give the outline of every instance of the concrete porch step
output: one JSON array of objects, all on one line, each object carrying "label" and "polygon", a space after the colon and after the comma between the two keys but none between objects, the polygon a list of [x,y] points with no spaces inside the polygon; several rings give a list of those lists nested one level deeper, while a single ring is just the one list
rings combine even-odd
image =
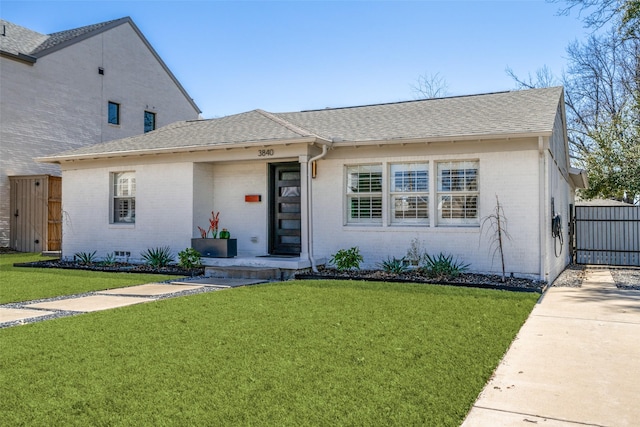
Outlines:
[{"label": "concrete porch step", "polygon": [[280,268],[272,267],[242,266],[207,266],[205,269],[205,277],[237,279],[250,279],[270,281],[278,281],[283,279]]}]

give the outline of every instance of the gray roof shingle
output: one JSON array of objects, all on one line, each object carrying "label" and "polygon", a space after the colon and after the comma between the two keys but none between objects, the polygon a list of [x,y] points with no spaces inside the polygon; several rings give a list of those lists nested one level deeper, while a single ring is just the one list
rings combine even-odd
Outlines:
[{"label": "gray roof shingle", "polygon": [[318,134],[339,140],[354,141],[406,139],[413,138],[430,138],[464,136],[551,132],[562,92],[562,87],[549,88],[434,99],[338,109],[331,109],[278,114],[278,116]]},{"label": "gray roof shingle", "polygon": [[116,25],[127,20],[127,18],[122,18],[117,20],[108,21],[101,23],[85,26],[79,28],[57,32],[49,35],[47,39],[31,52],[32,55],[36,55],[49,49],[51,49],[69,41],[80,38],[115,24]]},{"label": "gray roof shingle", "polygon": [[46,41],[49,36],[39,33],[12,23],[6,20],[0,19],[0,26],[2,26],[3,32],[4,35],[0,36],[0,51],[6,52],[15,55],[24,54],[29,55],[40,45]]},{"label": "gray roof shingle", "polygon": [[212,147],[284,142],[308,138],[323,141],[362,143],[369,141],[381,141],[473,137],[482,138],[519,135],[551,135],[563,92],[561,87],[392,103],[355,107],[283,113],[273,113],[257,110],[215,119],[177,122],[146,134],[74,150],[40,160],[49,161],[107,155],[126,155],[162,150],[184,151],[197,147]]},{"label": "gray roof shingle", "polygon": [[4,36],[0,36],[0,50],[15,55],[25,55],[39,57],[60,46],[77,39],[81,39],[94,33],[130,20],[130,18],[121,18],[116,20],[113,20],[69,30],[62,31],[46,35],[34,31],[20,26],[5,20],[0,20],[0,24],[4,30]]}]

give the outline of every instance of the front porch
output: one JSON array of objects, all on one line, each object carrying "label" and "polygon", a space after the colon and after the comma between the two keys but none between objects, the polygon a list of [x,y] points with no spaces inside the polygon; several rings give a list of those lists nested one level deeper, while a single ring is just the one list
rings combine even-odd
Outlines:
[{"label": "front porch", "polygon": [[[273,281],[290,280],[294,278],[296,273],[308,272],[312,267],[309,257],[303,257],[253,256],[240,256],[233,258],[210,258],[204,257],[200,260],[205,267],[205,276],[209,277],[232,278],[244,278],[259,279]],[[324,265],[327,261],[326,258],[320,258],[316,260],[316,266]]]}]

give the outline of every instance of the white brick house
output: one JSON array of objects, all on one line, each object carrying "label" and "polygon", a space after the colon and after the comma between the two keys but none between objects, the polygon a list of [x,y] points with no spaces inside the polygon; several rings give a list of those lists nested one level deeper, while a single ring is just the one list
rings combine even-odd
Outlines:
[{"label": "white brick house", "polygon": [[50,249],[43,246],[43,238],[38,245],[23,244],[18,233],[30,226],[19,221],[30,221],[24,213],[10,212],[10,193],[9,176],[46,175],[61,175],[58,165],[37,163],[33,158],[80,147],[141,134],[147,129],[164,126],[179,120],[197,119],[201,111],[129,17],[47,35],[39,33],[4,20],[0,22],[0,246],[11,246],[21,250],[39,251]]},{"label": "white brick house", "polygon": [[[563,88],[552,88],[335,109],[274,114],[259,110],[217,119],[175,123],[148,134],[49,156],[39,160],[62,165],[64,204],[72,219],[64,231],[63,255],[70,257],[76,252],[97,251],[99,256],[125,251],[135,258],[146,249],[168,245],[176,253],[190,245],[190,238],[199,236],[197,226],[206,226],[211,210],[220,211],[221,223],[238,241],[238,258],[230,260],[207,259],[208,263],[260,264],[267,254],[294,256],[298,268],[314,266],[340,249],[359,246],[367,268],[390,257],[402,257],[416,238],[430,254],[450,253],[478,272],[498,272],[501,265],[493,260],[489,239],[481,233],[482,219],[492,213],[497,195],[502,203],[512,238],[505,243],[506,271],[515,275],[553,280],[569,261],[567,225],[575,188],[586,185],[585,174],[569,167],[565,121]],[[552,235],[552,217],[559,214],[564,244]]]}]

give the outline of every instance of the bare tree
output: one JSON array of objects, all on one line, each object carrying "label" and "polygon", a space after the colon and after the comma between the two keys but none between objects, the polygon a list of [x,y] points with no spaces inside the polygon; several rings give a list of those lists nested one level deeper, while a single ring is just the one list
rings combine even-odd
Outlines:
[{"label": "bare tree", "polygon": [[[640,135],[640,38],[624,38],[616,29],[612,28],[600,35],[591,34],[585,42],[574,42],[567,47],[568,67],[563,74],[561,82],[565,89],[565,101],[570,154],[573,164],[587,170],[590,180],[594,185],[592,190],[582,193],[588,197],[601,197],[632,200],[639,195],[637,180],[632,178],[635,174]],[[520,89],[546,86],[550,82],[548,68],[544,67],[536,72],[536,78],[521,79],[510,69],[506,70]]]},{"label": "bare tree", "polygon": [[563,3],[566,5],[560,8],[558,13],[562,15],[569,15],[572,10],[577,9],[580,16],[587,27],[597,29],[614,20],[616,28],[623,37],[628,38],[638,38],[640,35],[640,0],[547,0],[556,3]]},{"label": "bare tree", "polygon": [[623,120],[625,116],[632,115],[637,117],[640,105],[638,96],[640,88],[640,59],[637,54],[640,49],[640,41],[636,39],[623,40],[615,30],[601,36],[592,35],[585,43],[574,42],[567,49],[569,62],[568,67],[562,78],[565,89],[565,103],[567,108],[568,126],[572,155],[576,160],[581,161],[592,148],[593,136],[604,126]]},{"label": "bare tree", "polygon": [[[503,207],[500,203],[496,193],[496,204],[493,213],[483,218],[481,225],[481,236],[486,233],[489,237],[491,241],[490,246],[490,250],[493,250],[493,259],[498,252],[500,254],[502,273],[501,281],[506,282],[506,273],[504,255],[505,238],[511,240],[511,237],[507,230],[507,219],[504,213]],[[484,228],[488,225],[488,229]]]},{"label": "bare tree", "polygon": [[544,66],[536,70],[535,78],[529,73],[526,79],[520,79],[510,67],[506,67],[505,71],[516,83],[518,89],[525,89],[542,88],[556,86],[561,84],[547,65]]},{"label": "bare tree", "polygon": [[449,95],[448,88],[448,84],[445,78],[440,75],[440,73],[420,75],[415,85],[411,86],[415,99],[428,99],[444,97]]}]

